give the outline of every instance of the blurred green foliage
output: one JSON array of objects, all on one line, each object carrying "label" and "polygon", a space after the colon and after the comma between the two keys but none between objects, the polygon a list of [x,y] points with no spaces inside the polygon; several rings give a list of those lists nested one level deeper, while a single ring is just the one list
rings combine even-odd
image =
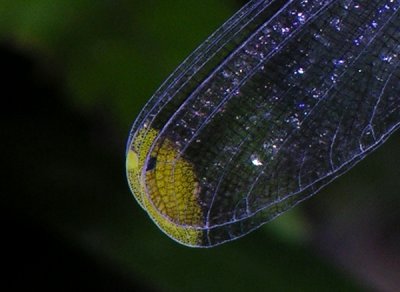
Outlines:
[{"label": "blurred green foliage", "polygon": [[131,123],[140,108],[172,70],[202,41],[226,19],[238,7],[231,1],[217,1],[213,0],[197,1],[97,1],[36,0],[32,1],[2,1],[1,6],[0,35],[39,52],[48,57],[49,66],[56,66],[63,71],[72,102],[80,106],[105,108],[111,110],[116,122],[121,126]]},{"label": "blurred green foliage", "polygon": [[[299,210],[289,212],[265,228],[237,241],[209,250],[190,249],[177,244],[162,234],[140,209],[129,192],[124,173],[124,146],[130,126],[140,109],[165,78],[186,56],[239,7],[238,1],[207,0],[87,1],[54,0],[4,1],[0,2],[0,37],[2,41],[13,44],[34,57],[39,64],[59,81],[63,107],[68,109],[63,115],[59,114],[60,109],[47,100],[42,106],[50,106],[48,111],[38,113],[29,132],[33,143],[32,150],[16,145],[15,153],[26,152],[27,161],[17,157],[14,163],[24,163],[27,169],[36,169],[21,175],[29,180],[20,186],[20,193],[29,193],[29,196],[17,196],[14,203],[32,218],[46,223],[66,241],[74,243],[91,256],[134,282],[138,281],[153,289],[163,291],[261,291],[309,291],[313,290],[334,291],[354,291],[356,287],[353,282],[331,265],[318,257],[311,249],[302,244],[307,240],[307,225]],[[45,159],[36,152],[38,148],[47,150]],[[18,120],[11,120],[10,131],[19,131],[13,128]],[[41,135],[32,134],[39,130]]]}]

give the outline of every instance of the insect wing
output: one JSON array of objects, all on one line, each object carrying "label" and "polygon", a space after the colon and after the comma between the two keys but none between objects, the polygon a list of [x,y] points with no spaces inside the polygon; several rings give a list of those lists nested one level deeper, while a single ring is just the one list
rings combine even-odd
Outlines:
[{"label": "insect wing", "polygon": [[[314,194],[325,185],[349,169],[388,138],[400,124],[399,72],[400,34],[399,1],[344,1],[252,1],[232,18],[184,62],[152,98],[141,113],[133,128],[127,149],[140,154],[136,179],[141,199],[150,215],[167,234],[184,244],[192,246],[213,246],[242,236]],[[169,224],[175,227],[171,232]]]}]

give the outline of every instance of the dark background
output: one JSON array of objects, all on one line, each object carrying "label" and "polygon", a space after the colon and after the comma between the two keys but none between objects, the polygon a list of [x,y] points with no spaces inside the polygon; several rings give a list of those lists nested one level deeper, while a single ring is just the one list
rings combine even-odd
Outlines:
[{"label": "dark background", "polygon": [[211,249],[191,249],[177,244],[160,232],[134,200],[126,182],[124,165],[126,140],[132,123],[140,109],[165,78],[186,56],[245,2],[233,0],[192,0],[100,1],[35,0],[31,1],[0,1],[0,62],[3,73],[1,80],[1,177],[2,253],[5,283],[15,290],[19,288],[67,290],[86,288],[101,291],[241,291],[245,290],[292,291],[345,291],[366,290],[395,291],[400,285],[400,169],[399,134],[394,134],[384,146],[311,199],[242,239]]}]

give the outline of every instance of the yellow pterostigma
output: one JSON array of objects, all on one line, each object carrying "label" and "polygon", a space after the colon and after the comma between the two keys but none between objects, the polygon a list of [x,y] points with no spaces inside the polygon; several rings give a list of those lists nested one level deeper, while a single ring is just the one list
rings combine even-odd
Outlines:
[{"label": "yellow pterostigma", "polygon": [[127,175],[130,187],[138,203],[142,206],[157,225],[169,236],[175,240],[185,245],[192,246],[198,245],[201,240],[202,231],[193,227],[200,225],[203,220],[203,216],[198,199],[199,187],[194,169],[190,162],[181,157],[171,141],[166,140],[160,145],[156,144],[151,153],[149,152],[157,136],[158,131],[152,128],[142,128],[131,142],[128,152],[126,163]]}]

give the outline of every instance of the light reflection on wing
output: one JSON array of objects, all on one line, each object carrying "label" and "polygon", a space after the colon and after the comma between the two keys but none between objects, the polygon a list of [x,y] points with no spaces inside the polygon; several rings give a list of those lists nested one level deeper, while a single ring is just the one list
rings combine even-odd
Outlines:
[{"label": "light reflection on wing", "polygon": [[134,124],[128,144],[128,150],[135,154],[136,170],[127,164],[130,184],[138,200],[164,232],[181,243],[191,246],[213,246],[242,236],[312,195],[332,180],[350,168],[387,139],[400,123],[400,73],[398,68],[400,49],[400,0],[376,1],[304,1],[252,1],[235,15],[181,65],[155,94],[143,110]]}]

